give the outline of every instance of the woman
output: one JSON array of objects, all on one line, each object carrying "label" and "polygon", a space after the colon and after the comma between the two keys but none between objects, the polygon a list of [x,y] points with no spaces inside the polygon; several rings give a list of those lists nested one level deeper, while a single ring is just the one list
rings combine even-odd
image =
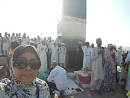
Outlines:
[{"label": "woman", "polygon": [[113,45],[112,44],[108,44],[107,48],[104,55],[105,63],[104,70],[105,74],[104,72],[105,76],[104,74],[104,80],[102,84],[102,88],[106,91],[110,91],[110,90],[115,88],[116,80],[116,76],[115,78],[116,74],[116,65],[115,61],[116,57],[113,47]]},{"label": "woman", "polygon": [[25,46],[20,46],[15,49],[10,61],[10,65],[11,69],[10,72],[11,76],[11,80],[10,80],[6,78],[0,81],[0,98],[50,98],[49,89],[46,83],[42,80],[36,78],[38,73],[39,67],[40,69],[41,63],[39,57],[36,50],[33,46],[27,45],[23,45]]}]

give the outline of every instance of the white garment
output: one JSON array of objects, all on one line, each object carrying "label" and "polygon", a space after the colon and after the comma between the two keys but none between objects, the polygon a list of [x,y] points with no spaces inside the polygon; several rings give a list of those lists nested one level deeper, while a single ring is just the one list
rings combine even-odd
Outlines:
[{"label": "white garment", "polygon": [[58,47],[59,59],[59,63],[63,63],[65,67],[66,54],[66,48],[64,47],[60,47],[59,49]]},{"label": "white garment", "polygon": [[[130,76],[128,72],[127,79],[126,90],[130,90]],[[126,59],[125,58],[125,63],[126,63],[130,62],[130,53],[128,53],[128,55]],[[129,66],[130,68],[130,65]]]},{"label": "white garment", "polygon": [[[3,38],[3,54],[6,55],[10,54],[9,53],[9,46],[8,37],[6,36],[4,37]],[[8,54],[6,54],[6,53],[7,53]]]},{"label": "white garment", "polygon": [[84,55],[83,64],[83,68],[88,68],[89,70],[90,64],[91,52],[91,48],[87,48],[85,45],[84,48],[82,48]]},{"label": "white garment", "polygon": [[61,67],[57,65],[51,72],[48,78],[47,79],[48,82],[51,82],[53,79],[55,83],[58,90],[66,90],[68,88],[67,83],[67,77],[66,70]]},{"label": "white garment", "polygon": [[100,80],[104,80],[104,74],[102,62],[102,55],[98,55],[98,51],[102,50],[101,49],[97,47],[96,47],[94,48],[93,49],[91,55],[92,67],[91,78],[91,82],[90,86],[93,87],[94,86],[96,82],[94,81]]},{"label": "white garment", "polygon": [[55,61],[58,63],[58,47],[56,46],[55,48],[54,45],[51,49],[51,67],[54,60]]},{"label": "white garment", "polygon": [[12,36],[11,40],[12,38],[12,42],[15,41],[16,41],[16,37],[14,36]]},{"label": "white garment", "polygon": [[47,43],[49,50],[50,50],[54,43],[51,39],[51,42],[47,41]]},{"label": "white garment", "polygon": [[122,56],[121,58],[122,54],[122,50],[118,50],[117,53],[118,54],[117,61],[117,66],[121,66],[122,60]]},{"label": "white garment", "polygon": [[39,44],[37,49],[40,56],[41,64],[41,68],[40,66],[39,72],[47,72],[47,57],[46,53],[48,52],[48,49],[46,45],[40,44]]},{"label": "white garment", "polygon": [[28,45],[29,43],[29,39],[27,37],[23,37],[22,40],[22,44],[24,45]]}]

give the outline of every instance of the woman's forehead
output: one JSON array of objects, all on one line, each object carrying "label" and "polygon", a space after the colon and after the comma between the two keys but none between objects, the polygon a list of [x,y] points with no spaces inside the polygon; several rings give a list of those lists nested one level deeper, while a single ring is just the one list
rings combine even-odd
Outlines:
[{"label": "woman's forehead", "polygon": [[16,58],[23,58],[29,61],[33,59],[37,59],[37,57],[34,53],[28,52],[26,52],[21,54]]}]

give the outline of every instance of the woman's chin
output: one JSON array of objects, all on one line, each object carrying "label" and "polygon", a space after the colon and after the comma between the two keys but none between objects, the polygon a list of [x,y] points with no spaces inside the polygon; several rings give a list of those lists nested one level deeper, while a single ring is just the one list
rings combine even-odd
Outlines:
[{"label": "woman's chin", "polygon": [[22,79],[20,81],[21,83],[26,85],[32,82],[33,82],[34,78],[30,77],[22,77]]}]

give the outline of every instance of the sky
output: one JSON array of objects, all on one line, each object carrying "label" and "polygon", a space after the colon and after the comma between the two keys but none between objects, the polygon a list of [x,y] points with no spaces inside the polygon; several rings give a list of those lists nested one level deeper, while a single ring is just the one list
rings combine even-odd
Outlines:
[{"label": "sky", "polygon": [[33,37],[39,35],[42,37],[46,37],[51,36],[54,38],[56,38],[57,34],[57,22],[59,18],[60,18],[62,14],[62,10],[61,7],[62,3],[61,0],[0,0],[0,32],[6,32],[13,33],[11,32],[20,33],[20,32],[22,33],[26,32],[28,36]]},{"label": "sky", "polygon": [[129,47],[130,45],[130,11],[130,0],[87,0],[87,26],[86,41],[89,41],[91,43],[95,43],[95,39],[99,37],[102,38],[103,45],[107,45],[109,43],[116,44],[114,45],[120,46],[120,45],[125,47]]},{"label": "sky", "polygon": [[[62,16],[62,0],[0,0],[0,32],[7,32],[11,33],[14,32],[18,33],[22,33],[26,32],[28,36],[33,37],[37,37],[35,36],[39,35],[42,37],[53,36],[51,37],[55,39],[57,35],[57,25],[58,21]],[[87,15],[86,36],[86,41],[88,41],[91,43],[95,43],[95,39],[99,37],[102,38],[103,44],[103,45],[107,45],[108,43],[112,43],[118,45],[126,46],[130,46],[130,5],[130,0],[87,0]]]}]

